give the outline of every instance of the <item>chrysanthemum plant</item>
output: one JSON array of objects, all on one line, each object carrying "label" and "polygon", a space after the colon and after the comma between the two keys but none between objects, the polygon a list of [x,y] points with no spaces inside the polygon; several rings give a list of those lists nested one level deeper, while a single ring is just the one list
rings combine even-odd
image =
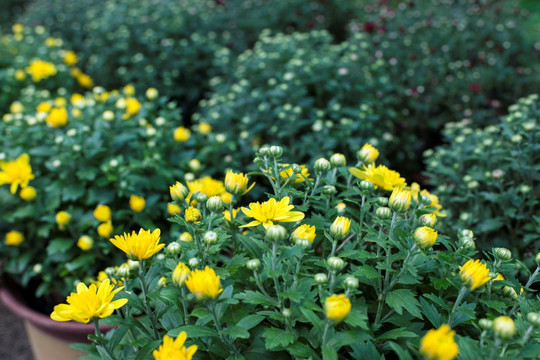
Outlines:
[{"label": "chrysanthemum plant", "polygon": [[[132,260],[138,261],[137,272],[125,267],[108,273],[112,282],[124,287],[116,296],[129,300],[116,315],[111,315],[108,321],[119,326],[105,336],[96,333],[99,346],[76,345],[94,358],[101,356],[108,359],[178,358],[183,359],[249,359],[253,358],[370,359],[385,357],[409,359],[423,356],[430,359],[472,359],[505,357],[536,358],[539,349],[540,325],[539,302],[532,288],[539,272],[539,267],[522,284],[515,276],[518,265],[507,249],[499,248],[479,260],[472,232],[464,229],[456,239],[437,233],[437,221],[444,221],[437,198],[415,184],[409,186],[397,172],[375,163],[379,151],[367,144],[358,153],[358,162],[350,169],[343,154],[334,154],[330,160],[318,159],[312,169],[285,162],[282,147],[262,147],[254,160],[261,170],[256,174],[274,189],[257,202],[243,204],[243,197],[254,182],[246,174],[228,171],[223,184],[230,197],[227,205],[217,196],[208,197],[202,190],[194,192],[179,182],[170,187],[171,197],[181,209],[172,220],[186,231],[180,238],[169,243],[163,252],[158,230],[143,230],[138,234],[118,236],[110,240]],[[73,300],[70,308],[60,304],[64,319],[81,317],[80,311],[91,311],[90,320],[102,318],[102,312],[80,308]]]}]

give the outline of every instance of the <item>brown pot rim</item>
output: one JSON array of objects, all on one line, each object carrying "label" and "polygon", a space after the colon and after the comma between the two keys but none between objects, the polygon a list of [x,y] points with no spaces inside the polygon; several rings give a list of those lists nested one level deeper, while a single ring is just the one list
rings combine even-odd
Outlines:
[{"label": "brown pot rim", "polygon": [[[51,318],[28,307],[22,302],[5,286],[0,286],[0,298],[7,308],[24,320],[29,322],[36,327],[54,336],[70,342],[88,342],[87,335],[94,333],[94,325],[79,323],[74,321],[60,322],[52,320]],[[114,326],[100,324],[100,331],[106,332],[114,328]]]}]

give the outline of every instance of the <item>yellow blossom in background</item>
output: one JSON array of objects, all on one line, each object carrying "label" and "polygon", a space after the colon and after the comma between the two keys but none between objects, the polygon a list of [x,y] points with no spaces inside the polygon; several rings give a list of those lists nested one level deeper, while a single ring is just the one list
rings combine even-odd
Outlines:
[{"label": "yellow blossom in background", "polygon": [[17,69],[14,74],[14,78],[18,81],[22,81],[26,79],[26,74],[23,70]]},{"label": "yellow blossom in background", "polygon": [[100,224],[97,228],[97,231],[100,236],[106,238],[107,238],[112,234],[113,230],[113,226],[111,222],[109,222],[111,221]]},{"label": "yellow blossom in background", "polygon": [[210,299],[215,299],[223,290],[220,284],[220,279],[212,268],[206,266],[204,270],[199,270],[197,269],[191,272],[189,278],[184,282],[190,291],[196,298],[197,300]]},{"label": "yellow blossom in background", "polygon": [[95,218],[99,221],[102,222],[107,222],[111,220],[111,209],[106,205],[98,205],[95,209],[93,213]]},{"label": "yellow blossom in background", "polygon": [[350,230],[351,221],[348,217],[338,216],[331,225],[330,230],[330,232],[333,236],[342,238],[348,234]]},{"label": "yellow blossom in background", "polygon": [[339,214],[343,214],[345,211],[346,207],[347,207],[345,203],[341,202],[339,203],[338,203],[335,207],[338,213]]},{"label": "yellow blossom in background", "polygon": [[145,206],[146,203],[144,198],[136,195],[131,195],[129,201],[130,207],[133,211],[137,212],[141,212],[144,210]]},{"label": "yellow blossom in background", "polygon": [[155,88],[151,87],[146,90],[145,95],[149,100],[153,100],[157,98],[159,95],[159,91]]},{"label": "yellow blossom in background", "polygon": [[179,285],[177,286],[182,286],[190,274],[190,270],[184,263],[180,262],[176,267],[174,271],[173,270],[172,278],[175,284]]},{"label": "yellow blossom in background", "polygon": [[65,211],[61,211],[56,214],[56,222],[61,230],[62,229],[69,223],[72,215]]},{"label": "yellow blossom in background", "polygon": [[34,174],[32,174],[32,168],[30,165],[30,156],[27,154],[21,154],[16,160],[12,161],[0,161],[0,185],[10,184],[9,190],[12,194],[16,193],[19,186],[24,189],[33,178],[34,180]]},{"label": "yellow blossom in background", "polygon": [[81,250],[86,251],[92,249],[93,245],[93,240],[90,236],[84,235],[78,239],[77,245]]},{"label": "yellow blossom in background", "polygon": [[56,97],[53,102],[54,106],[60,108],[65,107],[67,104],[67,102],[65,98],[63,97]]},{"label": "yellow blossom in background", "polygon": [[28,186],[20,190],[19,196],[26,201],[30,201],[36,198],[37,194],[37,192],[35,188],[31,186]]},{"label": "yellow blossom in background", "polygon": [[70,69],[70,75],[75,78],[77,78],[80,74],[81,76],[82,72],[79,68],[75,67],[74,67]]},{"label": "yellow blossom in background", "polygon": [[36,111],[41,112],[46,112],[48,113],[52,108],[51,104],[48,102],[42,102],[36,107]]},{"label": "yellow blossom in background", "polygon": [[188,232],[184,232],[179,236],[179,240],[185,242],[189,242],[193,241],[193,239],[192,235]]},{"label": "yellow blossom in background", "polygon": [[48,37],[45,41],[46,46],[49,47],[54,47],[58,45],[59,39],[57,39],[53,37]]},{"label": "yellow blossom in background", "polygon": [[131,84],[129,84],[125,86],[124,85],[123,92],[126,96],[130,97],[135,95],[135,87]]},{"label": "yellow blossom in background", "polygon": [[189,195],[185,200],[190,204],[195,205],[196,203],[193,199],[193,202],[191,199],[195,193],[200,192],[206,194],[209,198],[213,196],[220,195],[225,192],[224,182],[211,178],[210,175],[202,178],[191,181],[187,181],[186,184],[189,190]]},{"label": "yellow blossom in background", "polygon": [[[231,222],[231,214],[229,210],[224,210],[223,213],[225,219],[229,222]],[[236,219],[239,208],[234,209],[233,207],[232,212],[233,218]]]},{"label": "yellow blossom in background", "polygon": [[167,211],[169,215],[173,216],[179,214],[181,211],[181,209],[179,205],[171,203],[168,203],[167,206]]},{"label": "yellow blossom in background", "polygon": [[74,118],[79,118],[82,114],[81,110],[74,108],[76,109],[71,109],[71,114],[72,114]]},{"label": "yellow blossom in background", "polygon": [[422,190],[419,194],[427,196],[431,200],[431,204],[429,205],[424,206],[424,208],[428,207],[429,208],[435,208],[435,211],[432,213],[439,217],[446,217],[447,215],[442,213],[441,210],[442,210],[442,206],[439,202],[439,198],[435,195],[432,194],[426,190]]},{"label": "yellow blossom in background", "polygon": [[34,82],[38,82],[46,78],[56,75],[57,71],[55,65],[52,63],[46,62],[35,58],[25,70],[30,74]]},{"label": "yellow blossom in background", "polygon": [[395,171],[389,169],[383,165],[375,166],[375,163],[371,163],[361,169],[355,168],[349,168],[349,172],[354,176],[363,180],[367,180],[373,183],[376,188],[381,188],[387,191],[391,191],[397,187],[402,187],[406,185],[405,179],[401,177],[399,173]]},{"label": "yellow blossom in background", "polygon": [[200,211],[196,208],[192,206],[191,206],[185,210],[184,219],[185,217],[186,222],[191,223],[199,223],[202,219],[202,215]]},{"label": "yellow blossom in background", "polygon": [[499,273],[497,273],[497,275],[494,279],[493,277],[493,281],[504,281],[505,279],[503,275]]},{"label": "yellow blossom in background", "polygon": [[479,288],[491,279],[489,275],[489,270],[485,264],[481,263],[478,259],[473,261],[472,259],[467,261],[464,265],[460,267],[460,278],[465,285],[472,290]]},{"label": "yellow blossom in background", "polygon": [[431,228],[426,226],[416,228],[413,234],[413,238],[418,246],[423,249],[431,247],[435,244],[438,234],[438,232]]},{"label": "yellow blossom in background", "polygon": [[241,209],[246,216],[256,219],[249,223],[241,226],[242,227],[247,227],[256,226],[262,224],[266,230],[272,225],[281,222],[295,222],[303,219],[305,215],[301,212],[297,211],[291,211],[294,207],[293,205],[289,205],[290,199],[289,197],[285,197],[278,202],[274,197],[265,202],[261,203],[258,202],[249,204],[249,208],[243,207]]},{"label": "yellow blossom in background", "polygon": [[89,75],[82,73],[80,73],[76,78],[77,81],[80,86],[87,89],[91,88],[93,85],[93,80]]},{"label": "yellow blossom in background", "polygon": [[393,210],[397,212],[403,212],[407,211],[410,206],[411,200],[411,192],[405,189],[401,188],[394,188],[388,202],[389,207]]},{"label": "yellow blossom in background", "polygon": [[24,235],[18,231],[12,230],[6,234],[5,240],[5,244],[9,246],[17,246],[21,244],[24,240]]},{"label": "yellow blossom in background", "polygon": [[185,347],[184,344],[187,337],[187,333],[183,330],[174,341],[171,337],[164,335],[162,346],[161,344],[158,349],[153,351],[154,360],[191,360],[198,348],[197,345],[193,345],[188,348]]},{"label": "yellow blossom in background", "polygon": [[[301,172],[296,174],[293,179],[294,184],[295,183],[299,183],[304,182],[306,178],[309,178],[310,174],[307,167],[305,165],[301,165],[300,164]],[[281,171],[280,172],[280,177],[283,179],[287,179],[293,176],[293,170],[290,164],[283,164],[284,167],[290,167],[286,169]]]},{"label": "yellow blossom in background", "polygon": [[237,173],[231,170],[228,170],[225,176],[224,186],[226,191],[234,195],[240,196],[245,194],[251,190],[256,183],[252,183],[249,187],[248,184],[249,180],[248,176],[241,173]]},{"label": "yellow blossom in background", "polygon": [[334,294],[331,296],[326,298],[324,305],[324,309],[326,318],[331,320],[335,322],[340,322],[350,313],[351,309],[351,303],[349,299],[343,294],[338,295]]},{"label": "yellow blossom in background", "polygon": [[68,114],[65,108],[53,108],[50,112],[48,116],[45,120],[45,122],[49,125],[54,128],[61,127],[66,125],[68,121]]},{"label": "yellow blossom in background", "polygon": [[301,239],[308,239],[311,244],[314,240],[316,235],[316,227],[311,225],[303,224],[296,228],[292,233],[291,237],[293,242],[296,242],[296,240]]},{"label": "yellow blossom in background", "polygon": [[454,340],[455,331],[452,331],[447,324],[442,324],[440,328],[436,330],[434,329],[429,330],[421,340],[420,347],[420,351],[428,360],[452,360],[456,358],[459,352],[457,343]]},{"label": "yellow blossom in background", "polygon": [[174,134],[173,136],[175,141],[180,142],[184,142],[188,140],[189,139],[191,135],[191,131],[188,129],[182,126],[180,126],[174,130]]},{"label": "yellow blossom in background", "polygon": [[197,128],[198,132],[204,135],[208,134],[210,133],[212,129],[211,125],[205,122],[200,122]]},{"label": "yellow blossom in background", "polygon": [[126,111],[123,117],[125,118],[129,118],[138,114],[140,110],[141,106],[141,103],[135,98],[128,98],[126,102]]},{"label": "yellow blossom in background", "polygon": [[159,244],[160,236],[160,229],[156,229],[152,232],[149,230],[140,229],[138,234],[134,231],[130,234],[125,233],[122,235],[117,235],[114,239],[110,239],[111,243],[127,254],[128,258],[135,260],[144,260],[149,258],[162,249],[166,244]]},{"label": "yellow blossom in background", "polygon": [[69,50],[64,52],[64,63],[70,66],[72,66],[76,64],[78,60],[77,56],[75,53],[75,52]]},{"label": "yellow blossom in background", "polygon": [[22,113],[24,110],[24,106],[18,101],[14,101],[10,106],[10,112],[14,114]]},{"label": "yellow blossom in background", "polygon": [[224,204],[230,205],[232,200],[232,194],[228,192],[224,192],[219,195],[221,199]]},{"label": "yellow blossom in background", "polygon": [[12,24],[12,29],[13,33],[17,34],[21,34],[24,30],[24,26],[21,24],[17,23],[13,25]]},{"label": "yellow blossom in background", "polygon": [[371,163],[375,161],[378,157],[379,155],[379,151],[369,143],[367,143],[358,151],[357,155],[358,159],[365,163]]},{"label": "yellow blossom in background", "polygon": [[70,98],[70,103],[75,106],[80,106],[78,105],[83,104],[84,100],[84,96],[78,93],[74,93]]},{"label": "yellow blossom in background", "polygon": [[83,283],[78,284],[76,293],[71,293],[67,298],[67,304],[62,304],[55,306],[53,311],[50,316],[54,321],[67,321],[74,320],[83,323],[88,323],[94,319],[108,317],[117,309],[125,305],[129,301],[126,299],[120,299],[113,301],[114,295],[124,288],[120,287],[115,289],[108,279],[104,279],[99,285],[91,284],[89,288]]}]

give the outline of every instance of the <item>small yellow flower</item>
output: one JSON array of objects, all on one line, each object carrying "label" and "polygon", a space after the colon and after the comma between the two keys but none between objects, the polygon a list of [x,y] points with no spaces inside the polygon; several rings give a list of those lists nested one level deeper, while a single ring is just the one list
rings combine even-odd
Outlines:
[{"label": "small yellow flower", "polygon": [[79,73],[77,77],[76,75],[76,79],[79,85],[84,88],[88,89],[92,87],[93,85],[93,79],[88,75],[83,73]]},{"label": "small yellow flower", "polygon": [[175,141],[179,142],[183,142],[187,141],[190,137],[191,135],[191,131],[188,129],[182,126],[176,128],[173,136]]},{"label": "small yellow flower", "polygon": [[57,45],[58,39],[57,39],[53,37],[48,37],[45,41],[46,46],[49,47],[55,47]]},{"label": "small yellow flower", "polygon": [[74,320],[83,323],[88,323],[94,319],[108,317],[117,309],[128,303],[128,299],[120,299],[113,301],[113,297],[124,287],[120,287],[115,289],[108,279],[104,279],[99,285],[93,284],[88,287],[83,283],[78,284],[76,293],[71,293],[67,298],[67,304],[62,304],[55,306],[53,311],[50,316],[54,321],[67,321]]},{"label": "small yellow flower", "polygon": [[314,240],[316,235],[316,227],[311,225],[303,224],[295,229],[292,233],[291,237],[293,242],[296,242],[296,240],[301,239],[308,239],[311,244]]},{"label": "small yellow flower", "polygon": [[189,278],[184,282],[190,291],[196,298],[197,300],[210,299],[215,299],[223,290],[220,284],[220,279],[212,268],[206,266],[204,270],[195,270],[190,273]]},{"label": "small yellow flower", "polygon": [[68,66],[72,66],[76,64],[78,60],[77,56],[75,53],[75,52],[69,50],[64,52],[64,63],[68,65]]},{"label": "small yellow flower", "polygon": [[179,285],[177,286],[182,286],[190,274],[190,270],[184,263],[180,262],[176,267],[174,271],[173,270],[172,278],[175,284]]},{"label": "small yellow flower", "polygon": [[97,231],[100,236],[105,238],[109,238],[113,231],[113,226],[111,222],[110,221],[101,224],[98,226]]},{"label": "small yellow flower", "polygon": [[389,199],[389,207],[393,210],[397,212],[403,212],[407,211],[410,206],[411,200],[411,192],[405,189],[401,188],[394,188],[391,195]]},{"label": "small yellow flower", "polygon": [[18,231],[12,230],[6,234],[5,243],[6,245],[11,246],[17,246],[21,244],[24,240],[24,235]]},{"label": "small yellow flower", "polygon": [[435,244],[438,234],[438,232],[431,228],[426,226],[421,226],[423,227],[419,227],[414,231],[413,238],[418,246],[423,249],[431,247]]},{"label": "small yellow flower", "polygon": [[232,200],[232,194],[228,192],[224,192],[219,195],[221,199],[224,204],[230,205]]},{"label": "small yellow flower", "polygon": [[[224,218],[229,222],[231,222],[231,214],[229,210],[227,209],[223,211]],[[236,219],[238,211],[241,210],[238,208],[234,209],[233,207],[232,213],[233,219]]]},{"label": "small yellow flower", "polygon": [[472,259],[467,261],[464,265],[460,267],[460,277],[463,283],[472,290],[479,288],[491,279],[489,275],[489,270],[485,264],[481,263],[478,259],[473,261]]},{"label": "small yellow flower", "polygon": [[189,194],[190,190],[185,186],[181,183],[177,181],[175,185],[169,187],[170,193],[170,195],[173,201],[177,202],[181,202],[186,199],[186,198]]},{"label": "small yellow flower", "polygon": [[61,211],[56,214],[56,222],[61,230],[62,229],[70,222],[71,216],[68,212],[64,211]]},{"label": "small yellow flower", "polygon": [[181,209],[179,205],[171,203],[168,203],[167,206],[167,211],[169,215],[173,216],[179,214],[181,211]]},{"label": "small yellow flower", "polygon": [[387,191],[391,191],[397,187],[402,187],[406,185],[404,177],[403,179],[398,172],[388,169],[386,166],[382,165],[377,166],[373,163],[371,163],[361,169],[355,168],[349,168],[349,172],[354,176],[363,180],[367,180],[373,183],[376,188],[381,188]]},{"label": "small yellow flower", "polygon": [[111,209],[106,205],[98,205],[95,209],[93,213],[95,218],[99,221],[102,222],[107,222],[111,220]]},{"label": "small yellow flower", "polygon": [[503,275],[499,273],[497,273],[497,275],[494,279],[493,277],[493,281],[504,281],[505,279]]},{"label": "small yellow flower", "polygon": [[15,194],[20,185],[22,189],[28,186],[28,182],[34,179],[34,177],[30,163],[30,159],[29,155],[25,153],[21,155],[14,161],[0,161],[0,185],[10,184],[10,193]]},{"label": "small yellow flower", "polygon": [[335,207],[337,211],[338,214],[343,214],[345,211],[346,207],[347,207],[345,203],[341,202],[339,203],[335,206]]},{"label": "small yellow flower", "polygon": [[18,34],[22,33],[24,30],[24,26],[18,23],[17,23],[13,25],[12,28],[13,33]]},{"label": "small yellow flower", "polygon": [[14,78],[18,81],[22,81],[26,79],[26,73],[22,70],[19,69],[15,71]]},{"label": "small yellow flower", "polygon": [[131,209],[136,212],[141,212],[144,210],[145,206],[146,203],[144,198],[136,195],[131,195],[130,198],[129,202],[130,206]]},{"label": "small yellow flower", "polygon": [[36,107],[36,111],[40,112],[44,112],[48,113],[52,108],[51,104],[48,102],[42,102]]},{"label": "small yellow flower", "polygon": [[438,217],[446,217],[447,215],[442,213],[441,210],[442,210],[442,206],[439,202],[439,198],[437,196],[430,193],[426,190],[422,190],[419,194],[427,196],[431,200],[431,204],[429,205],[424,206],[424,208],[435,208],[435,211],[431,212],[434,214]]},{"label": "small yellow flower", "polygon": [[92,249],[93,245],[93,240],[90,236],[84,235],[78,239],[77,245],[81,250],[86,251]]},{"label": "small yellow flower", "polygon": [[36,198],[37,194],[37,192],[35,188],[31,186],[24,187],[26,188],[21,189],[20,194],[19,194],[22,199],[26,201],[30,201]]},{"label": "small yellow flower", "polygon": [[62,107],[63,108],[53,108],[50,112],[48,116],[45,121],[49,125],[54,128],[61,127],[65,126],[67,124],[68,120],[68,114],[66,108]]},{"label": "small yellow flower", "polygon": [[186,184],[190,192],[190,194],[186,200],[189,203],[191,203],[189,199],[196,193],[199,192],[206,194],[209,197],[220,195],[225,192],[225,188],[223,182],[212,178],[209,176],[208,176],[192,181],[187,181]]},{"label": "small yellow flower", "polygon": [[249,179],[248,176],[241,173],[236,173],[231,170],[226,172],[224,184],[226,191],[234,195],[240,196],[245,194],[251,190],[256,183],[252,183],[251,186],[248,186]]},{"label": "small yellow flower", "polygon": [[179,240],[185,242],[192,242],[193,240],[193,239],[192,235],[188,232],[184,232],[179,236]]},{"label": "small yellow flower", "polygon": [[212,129],[211,125],[205,122],[200,122],[198,126],[198,132],[204,135],[208,134],[210,133]]},{"label": "small yellow flower", "polygon": [[26,69],[26,71],[31,75],[33,82],[38,82],[46,78],[56,75],[57,71],[55,65],[52,63],[46,62],[38,59],[34,59]]},{"label": "small yellow flower", "polygon": [[70,103],[75,106],[80,106],[78,105],[83,104],[84,100],[84,96],[80,94],[76,93],[74,93],[70,98]]},{"label": "small yellow flower", "polygon": [[379,155],[379,151],[369,143],[367,143],[358,151],[357,156],[357,158],[361,161],[365,163],[371,163],[375,161],[378,157]]},{"label": "small yellow flower", "polygon": [[324,305],[324,309],[326,318],[331,320],[335,322],[340,322],[350,313],[351,309],[351,303],[349,299],[343,294],[338,295],[334,294],[331,296],[326,298]]},{"label": "small yellow flower", "polygon": [[243,207],[241,209],[244,214],[255,219],[249,223],[241,226],[242,227],[247,227],[256,226],[262,224],[266,230],[272,225],[281,222],[295,222],[303,219],[305,215],[301,212],[297,211],[291,211],[294,207],[293,205],[289,205],[290,199],[289,197],[285,197],[278,202],[274,197],[265,202],[261,203],[258,202],[249,204],[249,208]]},{"label": "small yellow flower", "polygon": [[[295,183],[299,183],[304,182],[306,178],[309,178],[310,174],[308,168],[304,165],[300,165],[300,167],[301,171],[294,176],[293,181]],[[289,165],[291,164],[283,164],[284,167],[288,167],[287,169],[280,171],[280,177],[283,179],[287,179],[293,176],[293,170],[292,166]]]},{"label": "small yellow flower", "polygon": [[166,244],[159,244],[160,236],[160,229],[156,229],[152,232],[149,230],[140,229],[138,234],[133,231],[132,234],[117,235],[114,239],[110,239],[111,243],[126,253],[129,258],[133,260],[144,260],[149,258],[162,249]]},{"label": "small yellow flower", "polygon": [[129,118],[138,114],[140,110],[141,106],[141,103],[135,98],[128,98],[126,104],[126,111],[124,115],[124,118]]},{"label": "small yellow flower", "polygon": [[159,95],[158,89],[151,87],[146,90],[145,95],[149,100],[153,100],[157,98]]},{"label": "small yellow flower", "polygon": [[186,222],[191,223],[199,223],[202,219],[202,215],[200,211],[196,208],[192,206],[188,207],[185,211],[184,217]]},{"label": "small yellow flower", "polygon": [[123,92],[126,96],[130,97],[135,95],[135,87],[131,84],[129,84],[125,86],[124,85]]},{"label": "small yellow flower", "polygon": [[513,337],[516,333],[516,328],[515,323],[513,319],[507,316],[499,316],[493,320],[493,329],[496,335],[501,338],[505,339],[509,339]]},{"label": "small yellow flower", "polygon": [[457,357],[458,353],[459,353],[458,346],[454,340],[455,331],[452,331],[447,324],[443,324],[438,330],[433,329],[429,330],[421,340],[420,347],[420,351],[428,360],[452,360]]},{"label": "small yellow flower", "polygon": [[22,113],[24,110],[24,106],[21,102],[17,101],[14,101],[10,106],[10,112],[14,114]]},{"label": "small yellow flower", "polygon": [[188,349],[184,346],[187,336],[187,332],[181,332],[174,341],[170,336],[165,335],[163,339],[163,345],[160,345],[158,349],[153,351],[154,360],[192,360],[193,355],[195,354],[198,348],[197,345],[191,345]]},{"label": "small yellow flower", "polygon": [[350,230],[351,221],[348,217],[338,216],[334,221],[331,226],[330,229],[330,233],[335,237],[342,238],[348,234]]}]

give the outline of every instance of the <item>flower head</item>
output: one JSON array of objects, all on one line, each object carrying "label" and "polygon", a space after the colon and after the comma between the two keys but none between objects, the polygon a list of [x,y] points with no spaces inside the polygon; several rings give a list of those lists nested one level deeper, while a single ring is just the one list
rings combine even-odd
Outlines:
[{"label": "flower head", "polygon": [[190,193],[187,199],[188,203],[193,204],[190,200],[196,192],[200,192],[205,194],[209,197],[220,195],[225,192],[225,188],[223,182],[212,178],[208,176],[192,181],[187,181],[186,184],[188,188]]},{"label": "flower head", "polygon": [[256,226],[262,224],[266,229],[275,223],[284,222],[295,222],[303,219],[305,215],[301,212],[297,211],[291,211],[294,207],[293,205],[289,205],[290,199],[289,197],[285,197],[278,202],[274,197],[265,202],[261,203],[258,202],[249,204],[249,208],[243,207],[241,209],[244,214],[255,219],[249,223],[240,227],[247,227]]},{"label": "flower head", "polygon": [[93,240],[90,236],[84,235],[78,239],[77,245],[81,250],[86,251],[92,249],[93,245]]},{"label": "flower head", "polygon": [[401,187],[405,186],[405,179],[401,177],[399,173],[395,171],[389,169],[383,165],[375,166],[375,163],[371,163],[361,169],[355,168],[349,168],[349,172],[354,176],[363,180],[367,180],[373,183],[377,188],[381,188],[387,191],[391,191],[397,187]]},{"label": "flower head", "polygon": [[310,174],[307,167],[304,165],[300,165],[300,172],[294,173],[294,172],[293,168],[297,166],[297,165],[292,166],[289,164],[283,164],[283,165],[286,169],[280,171],[280,177],[285,180],[291,178],[289,177],[293,177],[293,179],[292,179],[294,183],[299,183],[304,182],[306,178],[309,178]]},{"label": "flower head", "polygon": [[357,158],[361,161],[365,163],[371,163],[375,161],[378,157],[379,155],[379,151],[369,143],[366,143],[357,153]]},{"label": "flower head", "polygon": [[420,248],[425,249],[433,246],[436,241],[438,234],[438,232],[431,228],[426,226],[416,228],[413,234],[413,237],[416,243]]},{"label": "flower head", "polygon": [[37,192],[35,188],[31,186],[24,187],[26,188],[21,189],[19,196],[24,200],[26,201],[30,201],[37,197]]},{"label": "flower head", "polygon": [[507,316],[499,316],[493,320],[493,329],[496,335],[502,338],[507,339],[511,338],[515,335],[516,331],[516,327],[515,323],[513,319]]},{"label": "flower head", "polygon": [[24,240],[24,238],[23,234],[17,231],[13,230],[6,234],[5,240],[5,244],[9,246],[17,246],[21,244]]},{"label": "flower head", "polygon": [[162,249],[166,244],[159,244],[160,236],[160,229],[156,229],[153,231],[140,229],[138,234],[133,231],[132,234],[117,235],[113,240],[111,237],[110,241],[117,247],[126,253],[131,260],[143,260],[151,257]]},{"label": "flower head", "polygon": [[48,77],[56,75],[57,71],[55,65],[52,63],[44,61],[38,59],[34,59],[26,69],[27,72],[31,75],[34,82],[38,82]]},{"label": "flower head", "polygon": [[72,51],[66,51],[64,55],[64,63],[70,66],[72,66],[76,64],[78,60],[77,55]]},{"label": "flower head", "polygon": [[326,298],[324,305],[324,309],[326,317],[331,320],[336,322],[340,322],[350,313],[351,309],[351,303],[349,299],[343,294],[338,295],[334,294],[331,296]]},{"label": "flower head", "polygon": [[0,185],[6,184],[10,184],[10,192],[14,195],[16,192],[19,185],[23,188],[28,187],[28,182],[34,178],[30,164],[30,159],[28,154],[22,154],[14,161],[0,161]]},{"label": "flower head", "polygon": [[175,284],[179,285],[177,286],[182,286],[190,274],[190,270],[184,263],[180,262],[176,267],[174,271],[173,270],[172,278]]},{"label": "flower head", "polygon": [[429,330],[421,340],[420,351],[427,359],[434,360],[453,360],[458,354],[458,346],[454,340],[455,331],[452,331],[448,325],[444,324],[437,330],[433,329]]},{"label": "flower head", "polygon": [[349,233],[351,222],[349,218],[341,216],[338,216],[334,221],[331,226],[330,228],[330,232],[333,236],[341,238],[345,236]]},{"label": "flower head", "polygon": [[189,189],[181,183],[177,181],[175,184],[169,187],[170,193],[170,195],[173,201],[178,202],[182,202],[189,194]]},{"label": "flower head", "polygon": [[185,283],[188,288],[193,295],[199,300],[208,299],[215,299],[223,290],[220,284],[220,279],[212,268],[206,266],[204,270],[196,270],[192,271]]},{"label": "flower head", "polygon": [[202,220],[202,215],[200,211],[196,208],[192,206],[191,206],[185,210],[184,219],[185,217],[186,222],[191,223],[198,223]]},{"label": "flower head", "polygon": [[141,107],[141,103],[135,98],[128,98],[126,102],[126,113],[124,114],[124,118],[128,118],[137,115],[139,112]]},{"label": "flower head", "polygon": [[113,226],[111,222],[109,220],[108,222],[102,223],[98,226],[97,230],[98,234],[102,237],[107,238],[112,234],[113,230]]},{"label": "flower head", "polygon": [[162,346],[161,344],[158,349],[153,351],[154,360],[191,360],[198,348],[197,345],[193,345],[188,348],[185,347],[184,344],[187,337],[187,333],[182,331],[174,341],[171,337],[164,335]]},{"label": "flower head", "polygon": [[212,126],[209,124],[205,122],[200,122],[202,123],[199,123],[197,128],[198,132],[202,134],[202,135],[206,135],[210,133],[212,129]]},{"label": "flower head", "polygon": [[141,212],[144,210],[146,202],[144,198],[140,196],[135,195],[131,195],[129,201],[130,207],[133,211],[137,212]]},{"label": "flower head", "polygon": [[231,170],[226,172],[224,186],[226,191],[234,195],[240,196],[245,194],[251,190],[256,183],[252,183],[251,186],[248,186],[249,179],[248,176],[241,173],[236,173]]},{"label": "flower head", "polygon": [[62,127],[66,125],[68,121],[68,115],[67,111],[65,107],[60,107],[62,108],[53,108],[50,112],[48,116],[45,120],[46,123],[53,128]]},{"label": "flower head", "polygon": [[294,243],[295,241],[299,239],[308,239],[311,244],[314,240],[316,235],[316,227],[311,225],[303,224],[296,228],[292,233],[291,237]]},{"label": "flower head", "polygon": [[77,293],[71,293],[67,298],[67,304],[62,304],[55,306],[53,311],[50,316],[54,321],[67,321],[74,320],[83,323],[88,323],[94,319],[107,317],[111,315],[115,309],[120,308],[129,301],[126,299],[120,299],[113,301],[114,295],[124,288],[122,287],[115,289],[108,279],[104,279],[99,285],[91,284],[89,288],[83,283],[77,284]]},{"label": "flower head", "polygon": [[403,188],[394,188],[388,202],[391,209],[397,212],[403,212],[407,211],[410,206],[411,200],[411,192]]},{"label": "flower head", "polygon": [[95,218],[101,222],[107,222],[111,220],[111,209],[106,205],[98,205],[95,209],[93,213]]},{"label": "flower head", "polygon": [[184,142],[188,140],[189,139],[191,135],[191,131],[188,129],[182,126],[180,126],[174,130],[174,134],[173,136],[175,141],[180,142]]},{"label": "flower head", "polygon": [[472,290],[474,290],[480,287],[491,279],[489,275],[489,270],[486,265],[480,262],[480,260],[474,260],[470,259],[472,260],[467,261],[464,265],[460,267],[460,277],[464,284]]},{"label": "flower head", "polygon": [[63,228],[69,223],[72,215],[65,211],[59,211],[56,215],[56,221],[61,230]]}]

